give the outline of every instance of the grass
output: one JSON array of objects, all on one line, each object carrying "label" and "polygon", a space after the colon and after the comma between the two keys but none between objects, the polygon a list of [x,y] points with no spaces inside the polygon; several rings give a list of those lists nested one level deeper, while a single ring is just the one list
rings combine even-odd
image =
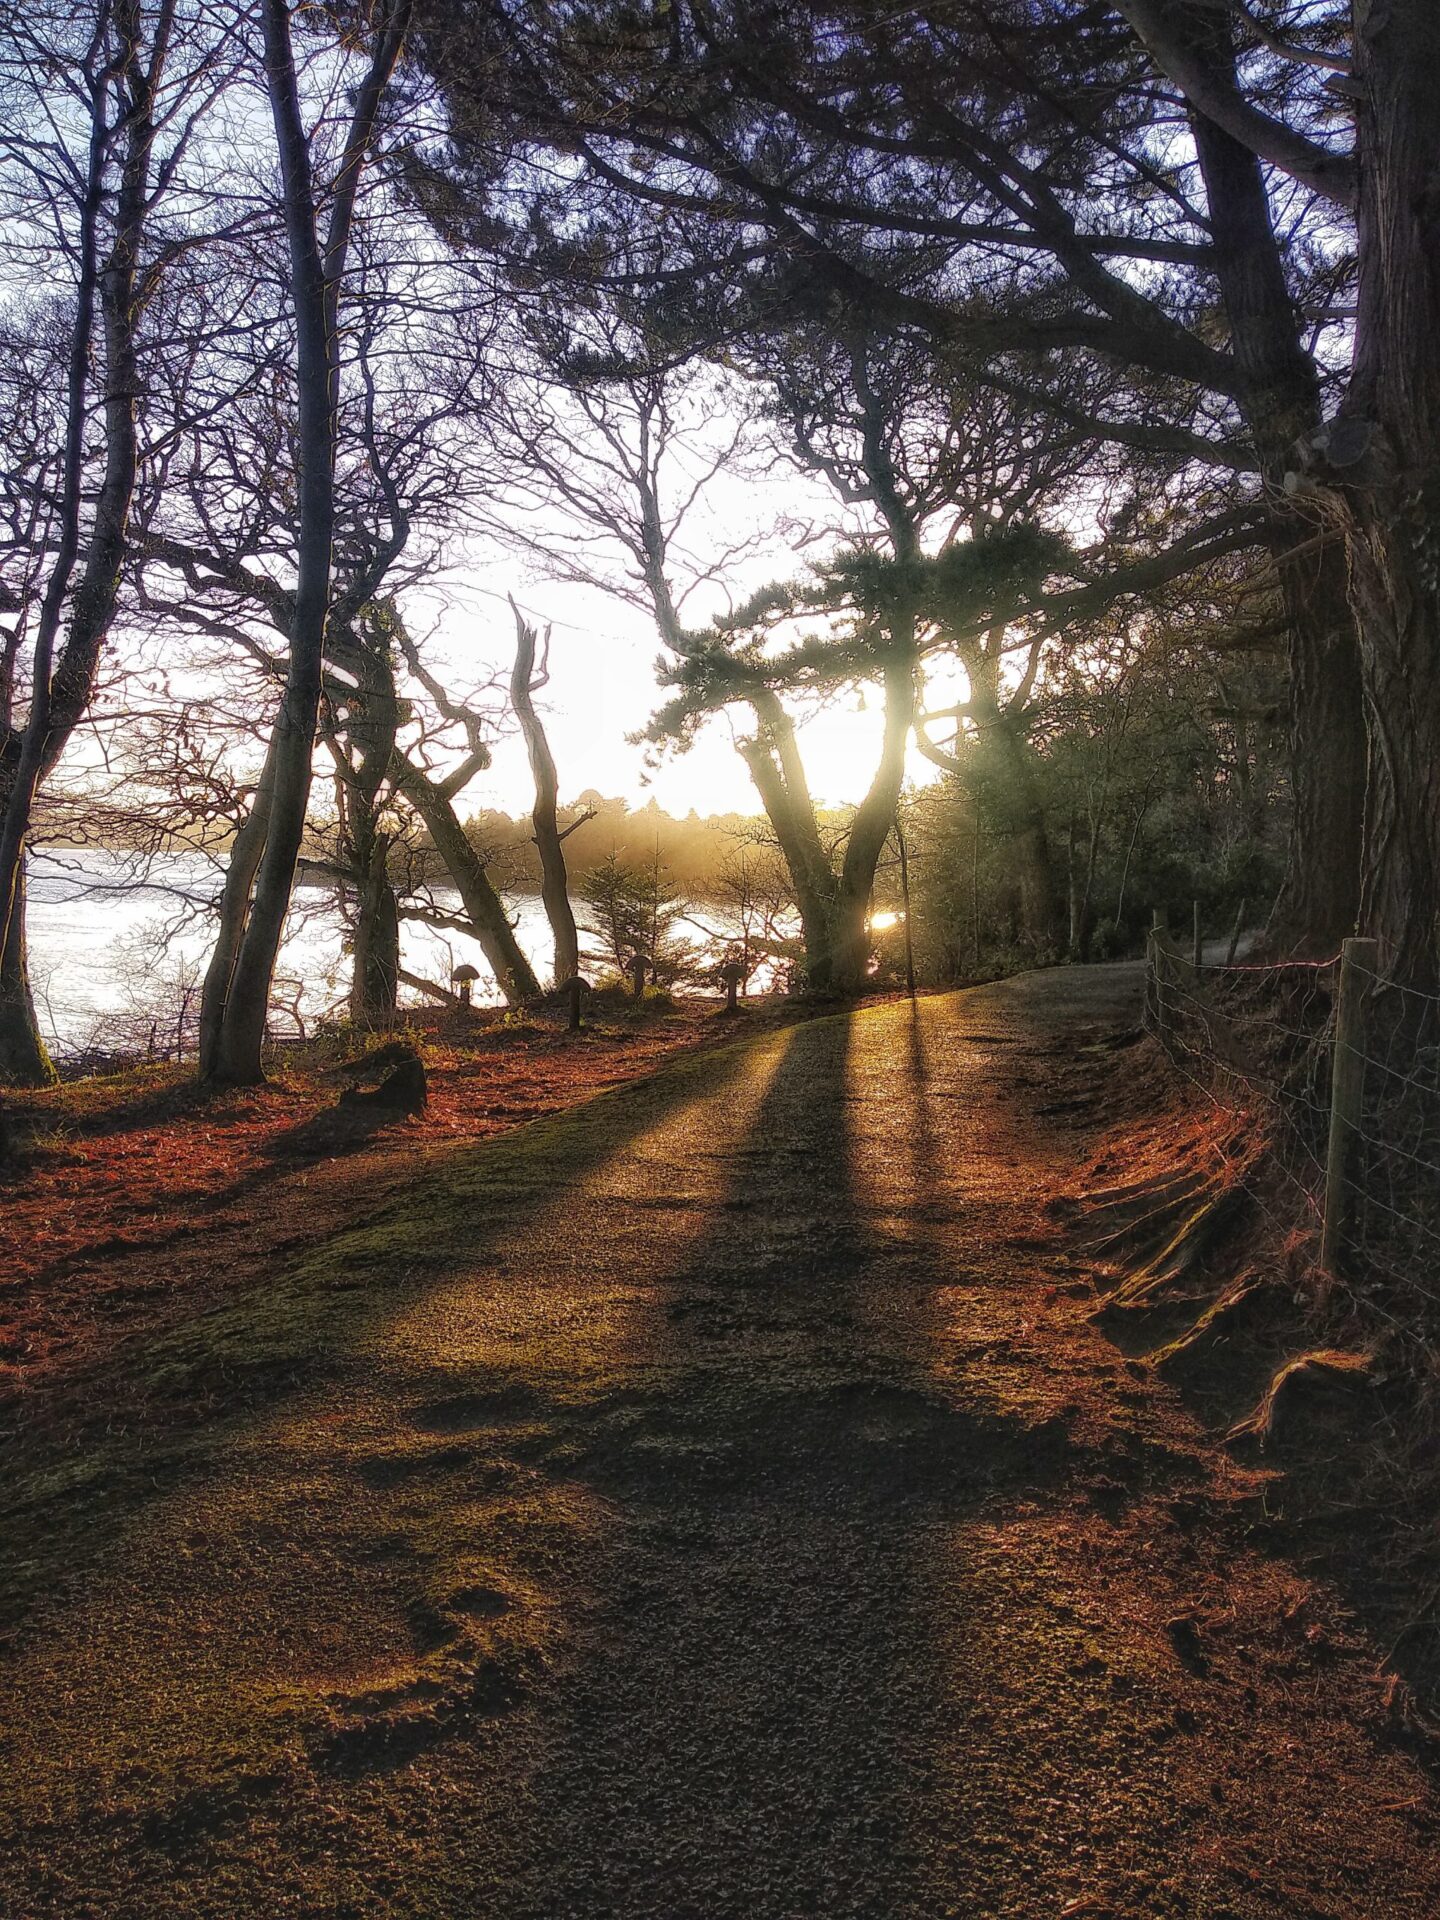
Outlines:
[{"label": "grass", "polygon": [[470,1259],[519,1218],[550,1203],[599,1161],[679,1104],[719,1087],[740,1067],[749,1040],[671,1063],[664,1071],[483,1142],[431,1149],[405,1186],[364,1218],[276,1268],[263,1282],[172,1326],[120,1346],[108,1359],[106,1380],[69,1421],[22,1421],[12,1452],[8,1492],[0,1512],[12,1550],[24,1539],[23,1557],[0,1560],[0,1621],[16,1621],[43,1595],[72,1579],[100,1545],[158,1492],[217,1457],[248,1424],[327,1373],[346,1369],[368,1332],[443,1274]]}]

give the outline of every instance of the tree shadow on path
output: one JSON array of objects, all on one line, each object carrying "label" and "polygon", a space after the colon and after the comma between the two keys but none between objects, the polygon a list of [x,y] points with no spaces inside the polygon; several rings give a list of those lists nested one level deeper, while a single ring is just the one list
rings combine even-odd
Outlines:
[{"label": "tree shadow on path", "polygon": [[937,1609],[957,1527],[1003,1484],[1017,1480],[1032,1492],[1065,1469],[1064,1435],[978,1415],[940,1382],[928,1333],[931,1292],[947,1277],[896,1233],[896,1211],[915,1203],[916,1158],[939,1151],[926,1119],[897,1107],[893,1147],[905,1173],[866,1195],[854,1167],[856,1104],[883,1097],[855,1067],[851,1021],[837,1018],[793,1033],[749,1134],[727,1151],[731,1184],[714,1229],[635,1311],[629,1337],[648,1368],[646,1391],[594,1406],[594,1431],[575,1471],[612,1503],[613,1525],[585,1579],[594,1603],[531,1796],[538,1853],[504,1911],[718,1920],[757,1914],[943,1914],[968,1884],[965,1806],[952,1777],[966,1710],[938,1663]]}]

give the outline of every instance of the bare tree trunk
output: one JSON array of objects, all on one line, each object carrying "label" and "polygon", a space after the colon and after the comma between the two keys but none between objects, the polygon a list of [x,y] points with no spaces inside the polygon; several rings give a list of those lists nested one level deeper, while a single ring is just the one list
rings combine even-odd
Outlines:
[{"label": "bare tree trunk", "polygon": [[1080,894],[1075,935],[1075,958],[1085,962],[1089,959],[1093,930],[1093,906],[1094,884],[1099,848],[1102,816],[1098,806],[1090,819],[1084,876]]},{"label": "bare tree trunk", "polygon": [[219,906],[219,925],[202,987],[199,1046],[200,1073],[206,1079],[215,1078],[223,1017],[249,909],[251,891],[264,850],[271,814],[276,743],[273,732],[250,811],[236,831],[229,855]]},{"label": "bare tree trunk", "polygon": [[[41,1085],[54,1076],[34,1021],[24,970],[23,914],[26,848],[37,795],[91,701],[101,648],[114,618],[126,554],[136,473],[139,379],[135,337],[141,303],[137,290],[140,247],[151,206],[155,103],[169,48],[174,0],[164,0],[152,30],[148,67],[142,59],[144,26],[136,0],[120,0],[103,12],[113,18],[121,51],[105,81],[96,89],[80,224],[78,281],[67,375],[65,440],[55,556],[38,615],[28,718],[14,758],[0,816],[0,977],[16,1079],[28,1057],[30,1078]],[[98,310],[103,336],[105,466],[88,535],[82,535],[82,500],[94,326]],[[113,90],[125,141],[110,248],[100,260],[99,230],[111,136],[107,120]],[[69,628],[57,664],[54,652],[69,599]],[[17,1031],[28,1015],[32,1031],[28,1041]],[[70,588],[84,541],[80,579]]]},{"label": "bare tree trunk", "polygon": [[849,994],[861,991],[866,981],[871,949],[868,914],[876,870],[893,824],[903,781],[906,748],[915,712],[913,648],[903,643],[907,629],[913,633],[913,618],[906,610],[892,615],[892,631],[902,635],[896,657],[885,670],[885,722],[880,759],[868,791],[856,811],[847,841],[841,873],[837,907],[833,990]]},{"label": "bare tree trunk", "polygon": [[1135,814],[1120,875],[1115,912],[1115,928],[1118,937],[1123,920],[1123,911],[1131,866],[1143,823],[1151,803],[1151,794],[1148,785]]},{"label": "bare tree trunk", "polygon": [[511,680],[511,700],[525,740],[535,789],[532,823],[542,871],[542,901],[555,943],[554,983],[558,986],[579,974],[578,934],[568,891],[568,875],[557,814],[558,778],[548,739],[534,706],[533,694],[548,683],[549,632],[547,628],[538,674],[535,662],[537,631],[524,620],[512,599],[517,635],[516,657]]},{"label": "bare tree trunk", "polygon": [[25,916],[25,874],[22,868],[16,883],[16,904],[10,916],[0,960],[0,1084],[35,1086],[47,1085],[55,1079],[55,1070],[39,1033],[28,976]]},{"label": "bare tree trunk", "polygon": [[398,902],[388,871],[389,837],[373,832],[366,838],[361,883],[357,890],[352,975],[349,1008],[352,1020],[363,1026],[387,1023],[396,1012],[400,965]]},{"label": "bare tree trunk", "polygon": [[[358,1025],[388,1024],[396,1012],[399,977],[399,911],[389,865],[392,837],[383,827],[381,793],[392,773],[400,716],[390,620],[365,607],[353,622],[332,621],[326,649],[330,668],[343,668],[355,684],[341,695],[333,682],[322,726],[336,771],[339,865],[353,876],[354,905],[350,1015]],[[344,701],[343,733],[334,719],[336,699]]]},{"label": "bare tree trunk", "polygon": [[807,981],[811,990],[822,995],[832,990],[837,879],[827,863],[817,867],[807,844],[814,827],[813,812],[807,823],[803,808],[796,802],[783,777],[776,754],[767,740],[757,739],[743,743],[740,750],[747,763],[789,874],[801,923]]},{"label": "bare tree trunk", "polygon": [[740,745],[789,873],[801,922],[808,985],[818,995],[835,991],[839,880],[820,840],[813,804],[791,721],[775,694],[765,691],[751,697],[759,726],[756,737]]},{"label": "bare tree trunk", "polygon": [[297,579],[289,637],[289,669],[272,739],[273,779],[269,827],[255,880],[255,891],[221,1013],[208,1077],[226,1084],[251,1084],[263,1078],[262,1050],[271,986],[303,835],[309,797],[331,590],[336,415],[339,375],[338,305],[359,181],[370,151],[378,112],[408,25],[408,0],[391,0],[364,82],[357,93],[322,248],[310,143],[303,124],[291,39],[288,0],[262,0],[266,80],[281,167],[296,335],[298,510]]},{"label": "bare tree trunk", "polygon": [[540,987],[534,969],[519,946],[504,905],[488,878],[483,864],[459,822],[448,794],[402,754],[397,753],[392,764],[395,783],[420,815],[461,898],[465,913],[507,1003],[514,1006],[539,995]]}]

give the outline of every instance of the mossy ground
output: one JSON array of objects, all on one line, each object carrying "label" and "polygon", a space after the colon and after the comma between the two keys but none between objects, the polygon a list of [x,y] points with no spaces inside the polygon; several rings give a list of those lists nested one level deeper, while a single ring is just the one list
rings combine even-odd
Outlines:
[{"label": "mossy ground", "polygon": [[1429,1920],[1440,1905],[1434,1795],[1421,1767],[1386,1731],[1370,1677],[1377,1651],[1322,1584],[1267,1552],[1259,1528],[1272,1475],[1228,1460],[1145,1369],[1130,1367],[1096,1327],[1086,1269],[1046,1225],[1040,1203],[1082,1159],[1103,1098],[1080,1026],[1124,1004],[1124,981],[1042,982],[840,1016],[717,1051],[491,1142],[432,1150],[360,1219],[287,1257],[271,1277],[116,1354],[126,1381],[66,1462],[37,1427],[4,1538],[14,1612],[5,1653],[0,1909],[38,1920],[250,1920],[250,1916],[702,1916],[1114,1915],[1115,1920]]}]

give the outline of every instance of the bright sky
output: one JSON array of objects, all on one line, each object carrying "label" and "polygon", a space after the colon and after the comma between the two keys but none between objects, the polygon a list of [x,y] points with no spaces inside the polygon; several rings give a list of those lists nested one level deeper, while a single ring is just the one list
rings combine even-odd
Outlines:
[{"label": "bright sky", "polygon": [[[666,696],[653,671],[661,648],[654,622],[642,611],[600,587],[544,578],[544,560],[531,563],[487,546],[476,549],[433,609],[433,658],[449,663],[458,685],[496,669],[507,679],[514,641],[509,593],[534,623],[552,626],[551,680],[538,701],[558,768],[562,804],[591,788],[642,806],[652,797],[670,814],[759,813],[760,801],[733,739],[747,730],[748,708],[708,720],[688,753],[668,752],[648,770],[649,749],[628,743]],[[861,711],[854,692],[800,721],[799,738],[813,797],[822,808],[852,803],[862,798],[877,764],[884,725],[877,695],[869,694]],[[793,512],[808,504],[819,521],[836,515],[835,498],[818,483],[788,471],[777,480],[719,476],[710,488],[712,537],[723,542],[765,512],[767,501]],[[685,618],[701,625],[732,598],[803,570],[807,557],[781,540],[726,570],[729,593],[711,589],[683,609]],[[513,731],[495,745],[493,766],[465,792],[470,807],[496,806],[513,815],[528,811],[534,795],[524,745]],[[938,773],[911,745],[907,771],[913,785],[927,785]]]},{"label": "bright sky", "polygon": [[[673,815],[760,811],[758,796],[731,739],[743,723],[743,712],[710,721],[688,754],[668,753],[646,782],[646,748],[629,744],[627,735],[642,728],[662,696],[652,671],[660,644],[642,616],[595,589],[530,584],[515,595],[530,617],[552,621],[551,681],[540,702],[558,769],[562,802],[591,787],[642,806],[651,797]],[[882,719],[873,699],[861,713],[852,695],[805,722],[800,735],[809,779],[819,805],[838,805],[858,799],[868,783],[880,749]],[[443,616],[439,638],[444,654],[473,673],[483,663],[505,666],[512,643],[510,611],[502,596],[492,600],[487,576],[480,576]],[[523,742],[513,735],[497,743],[493,767],[466,792],[471,805],[493,805],[513,814],[528,811],[533,793]],[[915,755],[914,778],[928,778],[934,771]],[[473,619],[477,638],[460,640]]]}]

